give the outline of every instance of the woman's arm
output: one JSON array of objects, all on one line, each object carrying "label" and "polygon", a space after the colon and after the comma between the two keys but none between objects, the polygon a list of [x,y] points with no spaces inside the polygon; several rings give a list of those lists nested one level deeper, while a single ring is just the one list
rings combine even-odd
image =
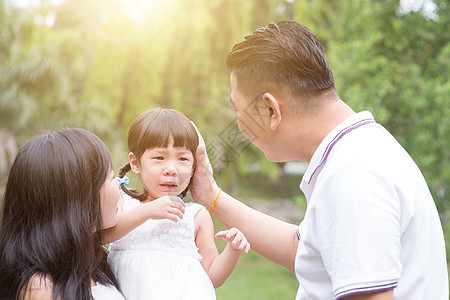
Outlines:
[{"label": "woman's arm", "polygon": [[176,222],[180,219],[182,219],[185,211],[185,207],[184,203],[180,198],[173,196],[165,196],[149,202],[145,203],[126,212],[123,212],[123,199],[119,205],[119,211],[118,222],[114,227],[103,229],[103,243],[106,244],[113,242],[121,238],[137,227],[144,223],[149,219],[168,219]]},{"label": "woman's arm", "polygon": [[214,229],[212,221],[206,209],[202,209],[195,215],[196,233],[196,244],[203,258],[201,264],[210,278],[215,288],[219,287],[222,285],[232,272],[243,250],[246,254],[250,249],[250,245],[240,231],[234,228],[217,233],[216,238],[222,238],[228,243],[226,247],[220,255],[219,254],[214,241]]}]

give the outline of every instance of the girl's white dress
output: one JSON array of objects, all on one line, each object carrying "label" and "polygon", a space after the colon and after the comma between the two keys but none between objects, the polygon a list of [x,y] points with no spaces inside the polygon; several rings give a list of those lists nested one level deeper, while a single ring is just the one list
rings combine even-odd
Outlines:
[{"label": "girl's white dress", "polygon": [[[121,239],[111,244],[108,262],[119,284],[120,289],[127,300],[144,299],[162,300],[166,299],[175,300],[181,299],[188,300],[216,299],[214,288],[208,276],[204,270],[200,262],[202,258],[195,243],[195,234],[194,216],[204,206],[194,203],[186,203],[184,218],[176,223],[169,220],[149,220]],[[122,193],[124,198],[124,212],[140,205],[140,201]]]}]

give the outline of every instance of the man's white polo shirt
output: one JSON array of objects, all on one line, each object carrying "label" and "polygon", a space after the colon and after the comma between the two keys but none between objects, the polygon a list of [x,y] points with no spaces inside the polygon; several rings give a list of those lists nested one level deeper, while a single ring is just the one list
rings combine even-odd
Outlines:
[{"label": "man's white polo shirt", "polygon": [[314,154],[300,185],[307,199],[307,211],[298,231],[299,243],[295,265],[296,275],[300,284],[296,300],[315,300],[338,299],[355,294],[394,289],[394,299],[408,300],[419,299],[448,300],[448,276],[443,232],[436,207],[422,174],[412,159],[396,140],[380,125],[376,123],[369,112],[361,112],[347,119],[326,136]]}]

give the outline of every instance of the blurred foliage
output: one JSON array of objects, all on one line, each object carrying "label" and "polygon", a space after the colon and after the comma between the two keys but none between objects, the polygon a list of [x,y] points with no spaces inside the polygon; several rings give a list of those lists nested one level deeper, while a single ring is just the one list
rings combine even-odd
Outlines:
[{"label": "blurred foliage", "polygon": [[450,108],[450,60],[449,1],[435,1],[438,8],[436,21],[424,18],[420,13],[404,15],[398,13],[398,4],[394,1],[372,1],[368,6],[366,1],[320,1],[334,3],[336,9],[333,15],[320,18],[321,9],[300,12],[320,38],[324,36],[327,43],[327,48],[341,98],[357,110],[368,109],[374,113],[375,118],[391,132],[407,150],[422,170],[440,210],[449,208],[449,199],[450,168],[449,164]]},{"label": "blurred foliage", "polygon": [[[368,110],[400,141],[420,167],[429,185],[441,215],[448,247],[450,239],[450,169],[449,162],[450,70],[450,0],[401,1],[395,0],[119,0],[98,1],[78,0],[55,0],[25,1],[29,5],[18,5],[22,0],[0,0],[0,196],[3,192],[8,170],[19,148],[33,135],[61,127],[81,127],[92,131],[102,138],[111,150],[116,170],[127,161],[126,138],[128,127],[137,114],[151,107],[162,106],[178,109],[193,119],[205,138],[217,180],[229,193],[251,197],[290,198],[303,207],[305,199],[299,195],[298,180],[281,172],[281,165],[268,162],[263,153],[241,137],[237,129],[235,115],[229,103],[229,75],[225,67],[225,59],[232,46],[259,27],[285,19],[293,19],[308,27],[319,37],[326,51],[341,98],[357,111]],[[282,268],[251,254],[243,257],[227,283],[217,291],[219,297],[237,299],[291,298],[296,289],[296,279]],[[401,2],[414,4],[410,10],[401,7]],[[425,3],[433,4],[434,12],[427,11]],[[274,278],[284,278],[278,283],[272,284]]]},{"label": "blurred foliage", "polygon": [[137,114],[151,107],[162,106],[178,109],[193,119],[205,137],[217,176],[225,188],[234,191],[241,178],[255,169],[275,184],[280,183],[281,167],[267,161],[262,152],[242,140],[236,129],[235,115],[228,101],[230,92],[228,74],[224,64],[225,58],[233,45],[258,27],[285,19],[295,19],[315,32],[324,45],[341,97],[356,110],[371,110],[378,121],[391,131],[417,162],[428,182],[440,211],[449,209],[449,97],[450,93],[449,68],[450,47],[449,0],[435,0],[435,14],[431,17],[420,10],[409,12],[399,10],[399,0],[314,0],[189,0],[128,0],[90,1],[86,0],[36,1],[25,7],[11,5],[12,1],[0,0],[0,173],[5,175],[18,147],[34,134],[61,127],[84,127],[99,135],[111,149],[116,168],[127,160],[126,137],[128,127]]}]

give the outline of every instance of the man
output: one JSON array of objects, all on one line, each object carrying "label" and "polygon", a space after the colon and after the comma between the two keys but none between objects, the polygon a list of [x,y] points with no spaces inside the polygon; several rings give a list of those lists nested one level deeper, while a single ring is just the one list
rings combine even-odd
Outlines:
[{"label": "man", "polygon": [[227,66],[231,73],[231,102],[237,114],[240,129],[266,156],[270,161],[281,162],[292,160],[304,161],[310,163],[300,185],[307,200],[307,208],[304,219],[299,226],[291,225],[251,209],[222,191],[216,185],[203,147],[198,150],[198,164],[191,192],[194,200],[206,206],[227,226],[240,228],[258,253],[294,272],[300,284],[296,299],[421,299],[448,300],[448,280],[443,233],[435,205],[424,178],[410,156],[382,126],[377,124],[369,112],[356,113],[340,99],[322,47],[315,35],[302,25],[292,21],[283,21],[260,29],[234,46],[227,59]]}]

